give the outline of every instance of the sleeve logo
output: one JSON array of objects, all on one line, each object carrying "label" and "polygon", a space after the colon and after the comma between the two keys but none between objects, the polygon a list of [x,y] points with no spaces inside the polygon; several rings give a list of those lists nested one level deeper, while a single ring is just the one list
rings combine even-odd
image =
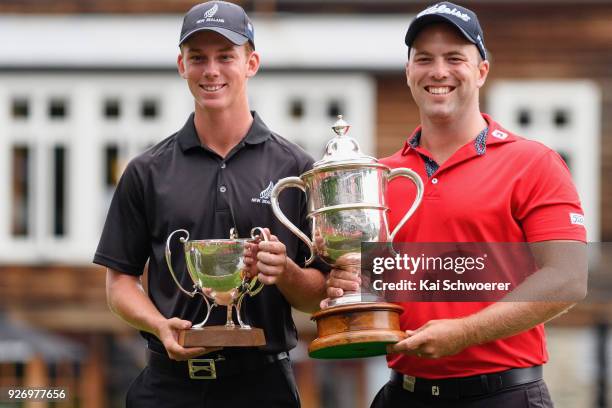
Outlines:
[{"label": "sleeve logo", "polygon": [[584,227],[584,215],[577,213],[569,213],[570,219],[570,223],[573,225],[580,225]]}]

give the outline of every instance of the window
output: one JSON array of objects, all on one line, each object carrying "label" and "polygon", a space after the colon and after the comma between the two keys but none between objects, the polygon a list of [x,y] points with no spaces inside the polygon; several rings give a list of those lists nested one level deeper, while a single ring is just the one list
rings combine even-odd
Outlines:
[{"label": "window", "polygon": [[66,203],[67,181],[66,177],[67,173],[67,149],[61,145],[57,145],[52,149],[53,159],[52,157],[54,182],[53,187],[53,235],[60,238],[66,234],[66,225],[67,221],[66,214]]},{"label": "window", "polygon": [[29,102],[27,98],[21,97],[17,97],[12,100],[12,109],[11,113],[13,118],[19,120],[23,120],[27,119],[30,113]]},{"label": "window", "polygon": [[496,81],[490,88],[486,98],[489,103],[486,111],[505,128],[527,138],[539,141],[560,154],[570,170],[579,194],[584,212],[588,215],[585,222],[588,241],[598,241],[600,237],[599,229],[600,205],[600,152],[602,95],[598,83],[584,80],[560,80],[556,81],[534,80],[523,81],[517,80]]},{"label": "window", "polygon": [[330,118],[331,119],[337,119],[338,115],[345,114],[344,110],[343,103],[337,100],[331,100],[328,104],[327,114]]},{"label": "window", "polygon": [[121,114],[121,107],[120,103],[118,99],[108,99],[104,101],[103,115],[107,119],[118,119]]},{"label": "window", "polygon": [[117,144],[108,144],[105,146],[104,161],[104,183],[107,188],[113,189],[117,185],[120,174],[119,163],[119,148]]},{"label": "window", "polygon": [[553,122],[557,128],[563,128],[569,125],[570,119],[570,112],[566,109],[558,108],[554,110],[553,115]]},{"label": "window", "polygon": [[526,127],[530,125],[532,120],[532,116],[530,111],[528,109],[524,108],[520,108],[517,112],[517,123],[522,127]]},{"label": "window", "polygon": [[30,185],[29,181],[30,177],[30,168],[29,164],[30,156],[30,149],[25,146],[15,146],[12,150],[12,210],[11,219],[12,223],[11,232],[14,237],[24,237],[29,235],[29,226],[28,217],[30,210]]},{"label": "window", "polygon": [[54,98],[49,101],[48,109],[48,113],[49,117],[53,120],[60,120],[65,119],[68,114],[67,109],[67,103],[65,99],[59,98]]},{"label": "window", "polygon": [[141,110],[141,116],[146,119],[154,119],[159,115],[158,108],[158,103],[156,100],[152,99],[146,99],[142,101]]},{"label": "window", "polygon": [[292,99],[289,104],[289,116],[295,119],[301,119],[304,115],[305,111],[304,110],[304,103],[302,99]]}]

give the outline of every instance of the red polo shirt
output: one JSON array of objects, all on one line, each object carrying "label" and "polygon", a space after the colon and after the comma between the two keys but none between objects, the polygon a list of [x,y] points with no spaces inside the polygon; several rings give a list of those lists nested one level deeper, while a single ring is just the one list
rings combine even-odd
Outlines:
[{"label": "red polo shirt", "polygon": [[[422,204],[396,237],[395,242],[534,242],[550,240],[569,240],[586,241],[586,230],[574,214],[583,214],[578,196],[567,167],[558,154],[540,143],[519,137],[504,129],[487,115],[483,114],[488,126],[485,154],[478,154],[473,140],[462,147],[428,178],[423,156],[432,157],[423,147],[412,147],[407,141],[404,149],[380,161],[392,168],[405,167],[415,170],[424,181],[425,189]],[[511,337],[468,348],[456,355],[437,359],[429,359],[403,355],[390,355],[387,360],[390,367],[405,374],[429,379],[468,376],[542,364],[548,360],[543,324]],[[405,312],[401,317],[402,329],[415,329],[433,319],[456,318],[475,313],[489,304],[480,302],[460,303],[404,303]],[[410,181],[398,177],[389,184],[387,195],[389,224],[391,229],[395,227],[414,199],[415,187]],[[417,128],[412,136],[421,130]]]}]

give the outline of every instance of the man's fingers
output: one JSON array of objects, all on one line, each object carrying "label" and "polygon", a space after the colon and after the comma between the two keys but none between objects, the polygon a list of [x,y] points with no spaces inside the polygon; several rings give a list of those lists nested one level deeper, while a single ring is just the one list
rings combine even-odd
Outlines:
[{"label": "man's fingers", "polygon": [[168,326],[172,329],[182,330],[189,329],[192,325],[191,321],[183,320],[175,317],[168,320]]},{"label": "man's fingers", "polygon": [[335,269],[330,272],[330,278],[331,278],[350,281],[356,282],[360,282],[361,280],[360,274],[348,271],[347,271]]},{"label": "man's fingers", "polygon": [[333,287],[328,287],[327,290],[327,296],[330,298],[335,298],[340,297],[342,296],[344,292],[341,288]]},{"label": "man's fingers", "polygon": [[262,263],[268,265],[275,266],[284,265],[286,262],[286,256],[282,253],[274,253],[262,252],[260,251],[257,255],[257,259]]},{"label": "man's fingers", "polygon": [[210,351],[203,347],[194,347],[184,348],[179,345],[175,346],[170,353],[169,350],[169,356],[173,359],[178,361],[182,361],[190,359],[201,355]]},{"label": "man's fingers", "polygon": [[258,256],[263,252],[261,251],[268,252],[269,252],[273,254],[283,254],[286,252],[286,248],[284,244],[278,241],[278,239],[275,241],[261,241],[258,246],[259,252],[258,251]]},{"label": "man's fingers", "polygon": [[265,285],[271,285],[275,283],[276,283],[276,276],[269,276],[261,273],[257,275],[257,279]]},{"label": "man's fingers", "polygon": [[330,288],[338,288],[344,290],[351,291],[355,291],[359,290],[360,286],[360,284],[356,282],[331,278],[329,278],[327,282],[327,287]]},{"label": "man's fingers", "polygon": [[408,354],[417,355],[419,347],[423,344],[421,340],[418,336],[411,335],[411,336],[395,344],[387,345],[387,353],[401,353]]}]

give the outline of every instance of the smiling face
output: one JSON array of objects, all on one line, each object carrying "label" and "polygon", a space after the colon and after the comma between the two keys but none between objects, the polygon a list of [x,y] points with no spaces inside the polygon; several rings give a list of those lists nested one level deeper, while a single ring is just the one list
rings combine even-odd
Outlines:
[{"label": "smiling face", "polygon": [[245,45],[239,46],[234,44],[218,33],[210,31],[202,31],[191,36],[183,45],[177,61],[179,73],[187,82],[196,104],[196,109],[213,110],[236,109],[248,108],[248,101],[246,87],[248,79],[256,74],[259,66],[259,55]]},{"label": "smiling face", "polygon": [[467,115],[479,114],[478,97],[480,88],[484,85],[489,69],[489,61],[482,61],[475,45],[469,42],[455,29],[448,24],[440,23],[427,26],[417,36],[411,47],[409,60],[406,66],[407,81],[415,101],[419,107],[422,119],[434,122],[440,121],[451,122]]}]

